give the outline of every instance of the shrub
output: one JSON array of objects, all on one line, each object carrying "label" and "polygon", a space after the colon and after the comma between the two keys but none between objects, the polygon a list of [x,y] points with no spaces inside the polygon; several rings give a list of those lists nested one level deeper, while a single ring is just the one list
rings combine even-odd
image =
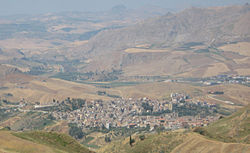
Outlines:
[{"label": "shrub", "polygon": [[145,138],[145,135],[140,135],[139,137],[142,142]]}]

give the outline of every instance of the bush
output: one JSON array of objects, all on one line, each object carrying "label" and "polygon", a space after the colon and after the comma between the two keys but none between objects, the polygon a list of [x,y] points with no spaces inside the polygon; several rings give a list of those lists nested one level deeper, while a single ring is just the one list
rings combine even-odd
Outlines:
[{"label": "bush", "polygon": [[205,128],[198,127],[193,130],[193,131],[200,134],[205,136],[209,136],[210,134],[206,131],[208,130],[203,129]]},{"label": "bush", "polygon": [[145,138],[145,135],[140,135],[139,137],[142,142]]},{"label": "bush", "polygon": [[131,139],[133,138],[130,136],[130,140],[129,142],[130,146],[134,145],[132,144],[135,143],[135,139]]},{"label": "bush", "polygon": [[6,131],[10,131],[12,129],[8,126],[5,127],[0,130]]},{"label": "bush", "polygon": [[111,138],[107,136],[105,138],[105,142],[111,142]]}]

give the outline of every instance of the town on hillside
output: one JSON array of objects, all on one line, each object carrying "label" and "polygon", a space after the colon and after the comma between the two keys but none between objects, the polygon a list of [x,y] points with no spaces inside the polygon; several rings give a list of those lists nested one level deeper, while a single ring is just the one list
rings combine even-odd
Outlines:
[{"label": "town on hillside", "polygon": [[174,130],[182,128],[190,128],[198,126],[206,126],[219,118],[218,111],[219,106],[211,103],[194,100],[188,95],[180,93],[172,93],[169,100],[153,100],[145,97],[136,99],[129,98],[129,99],[118,98],[114,100],[106,101],[99,100],[89,101],[81,99],[68,98],[61,102],[55,100],[48,104],[37,104],[27,108],[28,103],[22,102],[18,105],[18,111],[36,111],[44,113],[49,113],[58,121],[62,120],[74,124],[83,129],[88,129],[93,128],[100,129],[123,128],[133,129],[134,128],[147,128],[151,131],[158,127],[162,127],[166,130]]}]

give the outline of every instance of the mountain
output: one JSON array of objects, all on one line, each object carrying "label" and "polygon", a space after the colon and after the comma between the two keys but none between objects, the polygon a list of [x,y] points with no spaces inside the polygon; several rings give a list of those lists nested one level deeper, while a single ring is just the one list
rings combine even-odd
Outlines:
[{"label": "mountain", "polygon": [[0,152],[6,152],[11,153],[18,152],[35,153],[33,152],[44,153],[59,153],[57,152],[64,153],[68,152],[73,153],[90,153],[93,151],[90,151],[78,143],[77,141],[70,137],[64,134],[55,133],[51,132],[43,132],[39,131],[33,132],[23,132],[13,133],[15,132],[1,130],[0,133]]},{"label": "mountain", "polygon": [[149,19],[141,22],[132,26],[117,29],[105,30],[99,33],[90,39],[88,43],[78,48],[79,52],[85,57],[89,58],[91,61],[86,68],[85,71],[120,69],[124,71],[124,76],[145,75],[168,75],[194,77],[204,77],[222,74],[241,74],[240,69],[245,69],[247,64],[249,68],[249,61],[242,65],[235,61],[249,57],[249,55],[243,55],[234,50],[227,52],[218,47],[239,42],[247,42],[249,46],[250,36],[250,5],[242,6],[219,7],[205,8],[190,8],[176,14],[169,13],[163,16]]},{"label": "mountain", "polygon": [[54,76],[57,73],[94,73],[99,76],[93,78],[93,80],[105,80],[112,74],[111,79],[135,76],[159,76],[190,77],[194,78],[209,77],[224,74],[250,75],[250,56],[249,52],[250,42],[250,5],[203,8],[190,8],[178,13],[169,13],[165,14],[167,10],[156,7],[144,7],[136,10],[128,9],[122,5],[115,7],[108,11],[92,13],[86,12],[69,12],[46,14],[20,18],[14,17],[5,22],[0,24],[0,64],[3,64],[15,67],[24,72],[35,75],[40,75],[45,74]]},{"label": "mountain", "polygon": [[128,9],[122,5],[114,7],[110,10],[99,12],[70,12],[50,13],[38,15],[16,15],[4,17],[0,17],[0,64],[15,67],[24,72],[28,72],[33,75],[41,75],[45,73],[52,75],[59,72],[80,72],[85,66],[88,60],[76,53],[76,48],[89,42],[87,41],[102,31],[113,29],[117,29],[131,25],[132,25],[142,20],[165,14],[168,10],[157,7],[153,7],[134,9]]}]

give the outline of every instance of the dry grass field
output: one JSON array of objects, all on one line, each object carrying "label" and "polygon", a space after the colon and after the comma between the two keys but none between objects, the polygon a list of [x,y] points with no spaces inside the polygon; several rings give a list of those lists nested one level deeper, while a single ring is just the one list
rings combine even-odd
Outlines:
[{"label": "dry grass field", "polygon": [[188,84],[176,83],[158,82],[154,82],[156,83],[149,83],[137,85],[136,86],[120,87],[113,89],[119,91],[122,97],[129,98],[134,98],[147,97],[155,99],[169,98],[170,94],[174,92],[184,93],[189,94],[193,96],[197,96],[202,95],[202,91],[201,91],[200,87],[196,87]]},{"label": "dry grass field", "polygon": [[229,51],[233,52],[238,53],[245,56],[250,56],[250,43],[248,42],[241,42],[234,44],[230,44],[223,46],[218,49],[220,49],[224,51]]},{"label": "dry grass field", "polygon": [[176,147],[172,152],[173,153],[215,153],[249,153],[250,151],[250,145],[243,144],[229,143],[225,143],[217,141],[209,140],[204,137],[197,134],[191,133],[193,134],[188,134],[188,135],[182,144]]},{"label": "dry grass field", "polygon": [[226,64],[222,63],[216,63],[212,64],[212,65],[208,67],[203,76],[204,77],[209,77],[218,75],[222,73],[230,71],[230,70],[227,66]]},{"label": "dry grass field", "polygon": [[135,141],[135,142],[132,147],[129,144],[129,137],[121,139],[121,140],[113,142],[105,146],[97,151],[99,153],[147,153],[167,152],[169,152],[174,148],[183,142],[183,140],[186,136],[182,133],[177,133],[173,132],[171,133],[151,134],[147,134],[146,133],[145,138],[142,142],[139,138],[139,135],[132,135],[132,137]]},{"label": "dry grass field", "polygon": [[98,150],[97,152],[104,153],[112,152],[115,153],[127,153],[125,152],[134,153],[155,153],[159,152],[176,153],[227,153],[249,153],[250,145],[248,144],[226,143],[208,139],[198,134],[190,132],[185,134],[181,132],[169,132],[171,133],[149,134],[145,134],[145,140],[140,140],[137,135],[132,136],[135,140],[135,144],[133,144],[133,147],[129,146],[129,138],[123,139],[124,140],[114,142]]},{"label": "dry grass field", "polygon": [[43,130],[48,131],[57,132],[61,133],[68,134],[69,130],[68,122],[66,121],[61,121],[57,122],[57,123],[50,126],[48,126]]},{"label": "dry grass field", "polygon": [[53,152],[63,153],[63,151],[60,151],[56,149],[51,148],[45,145],[40,144],[26,140],[22,139],[12,135],[11,132],[7,131],[0,131],[0,152],[3,153],[35,153],[33,152],[42,153],[55,153]]},{"label": "dry grass field", "polygon": [[240,68],[242,69],[236,69],[235,71],[240,75],[249,75],[250,73],[250,69],[248,68],[244,68],[246,69]]},{"label": "dry grass field", "polygon": [[[19,74],[19,78],[18,80],[14,80],[12,79],[8,81],[4,80],[2,86],[7,88],[3,90],[0,90],[0,96],[4,99],[6,99],[12,101],[19,101],[23,99],[28,102],[36,102],[38,101],[42,103],[46,103],[50,102],[54,99],[61,101],[62,100],[66,99],[67,97],[76,98],[81,98],[91,100],[96,99],[100,99],[107,100],[111,98],[104,96],[100,96],[96,94],[98,90],[95,86],[77,83],[72,82],[58,79],[42,79],[34,77],[29,77],[22,79],[20,77],[26,77]],[[13,96],[4,96],[8,93],[12,95]],[[13,77],[18,79],[18,76]],[[10,77],[7,78],[10,79]]]},{"label": "dry grass field", "polygon": [[[229,50],[224,52],[220,52],[216,50],[204,48],[191,48],[187,51],[180,51],[177,49],[174,50],[170,48],[168,49],[160,49],[134,48],[130,48],[125,50],[126,53],[129,53],[127,58],[123,59],[125,64],[123,70],[124,68],[124,76],[131,76],[144,75],[148,76],[155,75],[166,75],[186,77],[207,77],[214,76],[227,73],[232,73],[242,75],[249,75],[248,65],[250,64],[250,60],[248,58],[248,54],[249,50],[246,46],[250,43],[243,43],[242,47],[237,48],[232,47],[233,51]],[[220,47],[220,51],[224,49],[223,47]],[[225,46],[225,51],[227,48]]]},{"label": "dry grass field", "polygon": [[[250,91],[249,87],[241,85],[232,84],[228,85],[219,85],[213,86],[203,87],[203,93],[208,93],[210,91],[223,91],[224,93],[224,95],[217,96],[219,97],[223,97],[228,99],[236,104],[246,105],[250,104],[250,100],[249,102],[250,96],[249,91]],[[213,99],[212,101],[214,101]]]},{"label": "dry grass field", "polygon": [[[223,91],[225,95],[220,95],[219,98],[226,99],[235,103],[236,104],[246,105],[249,104],[250,95],[249,94],[249,87],[241,85],[221,85],[201,87],[185,83],[160,82],[144,83],[143,84],[125,85],[108,88],[101,88],[92,84],[84,84],[67,81],[59,79],[44,79],[36,77],[23,75],[19,74],[13,74],[4,79],[0,81],[2,87],[5,87],[0,90],[0,98],[12,101],[19,101],[23,99],[29,102],[37,102],[46,103],[50,102],[54,99],[61,101],[68,97],[75,98],[81,98],[89,100],[93,100],[98,99],[109,100],[113,98],[106,95],[98,95],[97,92],[100,91],[104,91],[108,94],[112,95],[116,95],[125,98],[136,98],[147,97],[153,99],[160,99],[169,98],[170,94],[174,92],[183,93],[189,94],[191,97],[215,103],[226,104],[220,101],[217,101],[206,96],[209,91]],[[109,82],[98,82],[104,85],[112,84]]]},{"label": "dry grass field", "polygon": [[129,48],[124,51],[127,53],[144,53],[142,52],[147,53],[156,53],[163,52],[167,52],[170,50],[166,50],[154,49],[149,49],[135,48]]},{"label": "dry grass field", "polygon": [[236,112],[229,116],[212,123],[208,126],[203,128],[204,130],[203,135],[204,135],[212,139],[215,139],[223,142],[232,143],[239,143],[250,144],[250,105],[249,105],[240,109]]}]

